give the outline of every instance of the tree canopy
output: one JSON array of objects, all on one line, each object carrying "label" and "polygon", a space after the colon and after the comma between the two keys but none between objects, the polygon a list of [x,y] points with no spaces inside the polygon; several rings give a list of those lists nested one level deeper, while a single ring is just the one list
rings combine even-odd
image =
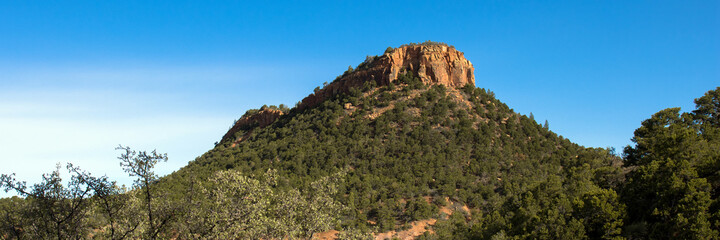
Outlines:
[{"label": "tree canopy", "polygon": [[369,239],[369,233],[407,230],[415,221],[432,219],[437,221],[419,239],[718,239],[720,224],[720,122],[718,118],[720,87],[695,100],[696,110],[682,113],[680,108],[665,109],[644,120],[620,158],[613,149],[582,147],[549,130],[548,123],[539,125],[533,117],[516,113],[487,90],[470,86],[456,89],[438,85],[425,85],[408,70],[391,85],[378,87],[369,82],[361,88],[338,94],[314,107],[303,109],[279,107],[285,113],[269,126],[238,133],[217,143],[214,148],[168,176],[158,177],[153,170],[156,164],[167,160],[168,155],[119,147],[121,167],[137,181],[128,190],[105,177],[96,177],[71,164],[67,166],[71,180],[64,185],[58,169],[44,176],[41,183],[30,186],[11,175],[0,175],[0,187],[17,192],[21,197],[0,199],[0,239],[79,239],[90,238],[113,239],[309,239],[321,232],[336,229],[340,239]]}]

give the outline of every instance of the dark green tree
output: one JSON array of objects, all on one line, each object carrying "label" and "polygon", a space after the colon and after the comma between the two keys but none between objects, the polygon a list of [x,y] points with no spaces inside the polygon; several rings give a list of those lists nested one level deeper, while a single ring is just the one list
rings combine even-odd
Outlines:
[{"label": "dark green tree", "polygon": [[715,89],[708,92],[703,96],[695,100],[696,108],[693,112],[695,119],[699,121],[701,125],[709,125],[720,129],[720,86]]},{"label": "dark green tree", "polygon": [[643,122],[641,127],[637,129],[632,140],[636,145],[626,147],[624,152],[627,166],[632,169],[623,188],[623,201],[628,205],[630,235],[648,235],[654,238],[705,239],[713,239],[718,237],[717,208],[717,181],[720,167],[719,156],[720,141],[717,134],[717,104],[718,88],[696,100],[696,110],[691,113],[680,113],[679,107],[662,110]]},{"label": "dark green tree", "polygon": [[577,218],[581,220],[584,226],[587,236],[592,239],[619,239],[621,233],[625,216],[625,205],[620,202],[617,193],[611,189],[600,189],[588,192],[574,202],[576,210],[574,214]]}]

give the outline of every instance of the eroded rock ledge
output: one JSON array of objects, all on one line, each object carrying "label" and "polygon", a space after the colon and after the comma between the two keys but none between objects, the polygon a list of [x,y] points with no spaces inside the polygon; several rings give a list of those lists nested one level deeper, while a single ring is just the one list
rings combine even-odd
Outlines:
[{"label": "eroded rock ledge", "polygon": [[456,88],[470,84],[475,85],[474,69],[470,61],[464,58],[464,54],[453,47],[441,44],[403,46],[387,51],[381,56],[369,59],[352,72],[348,72],[323,88],[304,98],[298,106],[300,110],[314,106],[334,95],[348,91],[352,87],[361,88],[366,81],[375,81],[377,86],[384,86],[396,80],[400,74],[410,70],[426,84],[440,84]]}]

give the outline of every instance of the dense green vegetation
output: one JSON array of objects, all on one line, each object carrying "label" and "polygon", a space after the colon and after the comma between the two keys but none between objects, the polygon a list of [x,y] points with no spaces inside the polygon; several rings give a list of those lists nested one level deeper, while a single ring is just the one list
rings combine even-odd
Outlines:
[{"label": "dense green vegetation", "polygon": [[[285,237],[307,239],[316,233],[331,229],[338,221],[337,213],[346,208],[329,197],[337,192],[337,183],[345,171],[321,178],[309,184],[312,191],[285,190],[276,188],[277,174],[273,169],[259,176],[247,176],[236,170],[219,171],[202,183],[194,181],[181,194],[182,198],[172,198],[176,193],[171,192],[157,184],[157,177],[153,172],[154,165],[167,158],[165,154],[149,153],[144,151],[136,152],[127,147],[119,147],[125,152],[120,156],[121,164],[128,173],[136,178],[133,190],[127,191],[105,177],[95,177],[68,163],[67,167],[72,179],[64,187],[60,167],[49,174],[44,174],[42,182],[29,187],[24,182],[16,181],[12,175],[0,175],[0,183],[5,189],[17,191],[23,198],[16,197],[0,199],[0,239],[280,239]],[[347,235],[354,239],[365,238],[370,235],[354,229],[347,229]]]},{"label": "dense green vegetation", "polygon": [[[487,91],[469,86],[461,90],[447,89],[443,85],[425,86],[411,75],[403,75],[399,85],[355,90],[325,102],[321,105],[301,112],[291,112],[269,127],[254,131],[250,137],[233,148],[230,142],[223,143],[164,180],[164,185],[179,186],[188,178],[206,178],[216,171],[230,169],[251,173],[260,173],[272,168],[285,178],[277,183],[280,188],[305,189],[309,182],[345,168],[351,169],[335,198],[350,208],[341,224],[345,227],[385,231],[398,228],[411,221],[437,216],[437,203],[428,207],[422,197],[441,199],[448,197],[473,209],[470,218],[463,226],[476,237],[487,238],[497,235],[536,237],[540,238],[611,237],[620,235],[625,211],[615,190],[622,183],[621,160],[606,149],[589,149],[581,147],[551,132],[526,116],[516,114]],[[346,103],[351,103],[354,109],[344,109]],[[378,110],[386,111],[378,116]]]},{"label": "dense green vegetation", "polygon": [[[68,166],[74,178],[66,188],[62,186],[56,173],[47,175],[44,183],[28,188],[8,175],[3,175],[1,187],[18,190],[24,198],[7,198],[0,201],[0,238],[88,238],[92,236],[103,239],[146,238],[216,239],[239,238],[307,238],[332,228],[343,231],[341,236],[348,239],[367,238],[367,233],[406,229],[412,221],[433,218],[439,220],[433,227],[434,233],[425,233],[420,239],[667,239],[718,239],[720,224],[720,204],[718,200],[720,181],[720,87],[695,100],[697,107],[692,113],[682,113],[676,108],[663,110],[643,122],[621,158],[611,149],[585,148],[551,132],[546,121],[542,126],[532,118],[516,113],[487,90],[470,86],[451,90],[441,85],[425,85],[411,74],[405,74],[389,86],[376,87],[370,82],[365,86],[331,98],[317,106],[301,110],[280,108],[287,113],[270,126],[239,132],[236,137],[249,132],[239,143],[229,138],[171,175],[156,180],[151,167],[165,156],[121,148],[126,151],[120,158],[126,171],[139,178],[132,190],[121,189],[105,178],[95,178],[73,166]],[[448,216],[440,211],[441,207],[455,210]]]},{"label": "dense green vegetation", "polygon": [[632,140],[637,145],[626,147],[625,152],[626,165],[631,169],[623,188],[623,199],[628,207],[628,230],[639,235],[647,235],[654,238],[717,239],[720,234],[720,203],[717,198],[720,192],[720,87],[695,100],[696,109],[690,113],[680,113],[679,107],[662,110],[643,122],[641,127],[637,129]]}]

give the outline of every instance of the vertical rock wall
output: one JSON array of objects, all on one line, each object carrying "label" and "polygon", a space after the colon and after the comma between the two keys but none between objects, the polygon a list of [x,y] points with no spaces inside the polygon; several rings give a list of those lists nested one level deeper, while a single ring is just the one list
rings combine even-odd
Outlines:
[{"label": "vertical rock wall", "polygon": [[463,53],[452,47],[439,45],[420,45],[404,46],[384,54],[370,62],[365,66],[342,76],[317,92],[310,95],[304,99],[298,107],[302,109],[313,106],[336,94],[347,92],[351,87],[361,88],[366,81],[375,81],[378,86],[384,86],[396,80],[398,76],[406,71],[411,71],[426,84],[440,84],[455,88],[463,87],[467,84],[475,85],[474,69],[471,63],[465,58]]}]

